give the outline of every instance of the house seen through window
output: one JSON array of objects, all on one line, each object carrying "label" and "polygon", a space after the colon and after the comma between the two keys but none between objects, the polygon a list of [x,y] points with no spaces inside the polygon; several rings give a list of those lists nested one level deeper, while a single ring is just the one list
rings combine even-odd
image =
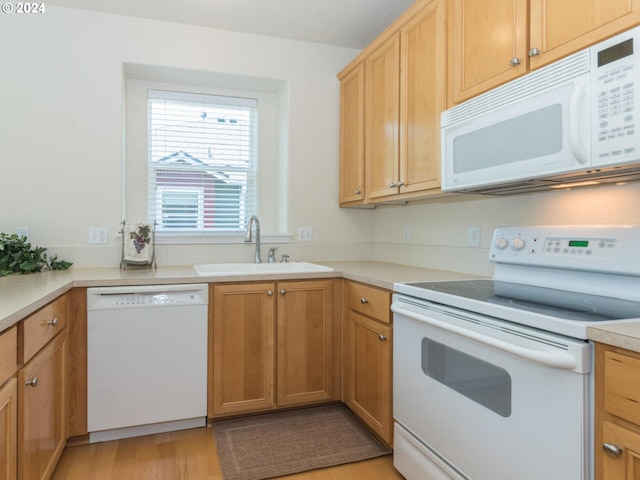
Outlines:
[{"label": "house seen through window", "polygon": [[150,221],[157,221],[157,231],[196,233],[224,233],[242,231],[249,216],[254,213],[255,197],[257,99],[148,90],[149,149],[148,173],[149,211]]}]

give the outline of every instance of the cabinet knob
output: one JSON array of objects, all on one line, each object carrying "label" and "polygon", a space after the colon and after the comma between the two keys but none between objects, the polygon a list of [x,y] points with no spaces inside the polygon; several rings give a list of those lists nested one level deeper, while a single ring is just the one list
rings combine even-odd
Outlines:
[{"label": "cabinet knob", "polygon": [[531,48],[528,54],[530,58],[531,57],[538,56],[542,53],[541,52],[538,48],[533,47],[535,48]]},{"label": "cabinet knob", "polygon": [[361,194],[361,190],[357,189],[356,189],[354,193],[357,195]]},{"label": "cabinet knob", "polygon": [[521,60],[517,57],[513,57],[509,62],[512,67],[514,67],[520,64],[521,62]]},{"label": "cabinet knob", "polygon": [[366,304],[368,303],[368,299],[364,297],[363,296],[360,300],[361,304]]},{"label": "cabinet knob", "polygon": [[285,289],[281,289],[280,292],[281,295],[286,295],[287,291]]},{"label": "cabinet knob", "polygon": [[38,379],[39,378],[35,377],[34,378],[26,382],[26,386],[35,387],[33,388],[37,387],[38,383]]},{"label": "cabinet knob", "polygon": [[54,318],[54,319],[47,322],[47,325],[50,326],[54,327],[58,325],[59,321],[58,318]]},{"label": "cabinet knob", "polygon": [[382,334],[379,335],[379,340],[381,341],[385,341],[387,340],[387,336],[386,336]]},{"label": "cabinet knob", "polygon": [[273,292],[272,290],[268,290],[267,293],[268,296],[273,296]]},{"label": "cabinet knob", "polygon": [[622,453],[622,449],[616,445],[609,444],[605,442],[602,446],[603,451],[609,456],[613,458],[619,458]]},{"label": "cabinet knob", "polygon": [[395,182],[391,181],[393,182],[390,182],[389,187],[390,188],[395,188],[397,186]]},{"label": "cabinet knob", "polygon": [[401,187],[405,185],[406,184],[402,181],[398,181],[396,184],[397,187]]}]

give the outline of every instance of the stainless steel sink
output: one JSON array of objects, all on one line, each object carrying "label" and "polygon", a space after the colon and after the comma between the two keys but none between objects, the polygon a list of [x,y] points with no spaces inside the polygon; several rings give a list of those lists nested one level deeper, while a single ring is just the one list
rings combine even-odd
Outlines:
[{"label": "stainless steel sink", "polygon": [[333,268],[306,262],[291,262],[287,263],[222,263],[202,264],[192,265],[197,274],[201,276],[225,276],[258,275],[264,275],[284,273],[306,273],[329,272],[333,271]]}]

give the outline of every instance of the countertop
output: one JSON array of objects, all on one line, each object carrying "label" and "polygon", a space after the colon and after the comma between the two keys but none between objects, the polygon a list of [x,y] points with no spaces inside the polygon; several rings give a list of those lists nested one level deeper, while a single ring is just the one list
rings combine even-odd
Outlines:
[{"label": "countertop", "polygon": [[[356,261],[352,262],[313,262],[334,268],[333,272],[300,273],[259,275],[199,276],[191,266],[161,267],[151,269],[87,268],[73,267],[65,271],[51,271],[23,275],[17,274],[0,278],[0,332],[10,327],[67,291],[74,287],[112,286],[188,283],[224,283],[242,281],[268,281],[313,278],[331,278],[340,277],[391,290],[395,282],[459,280],[484,277],[453,272],[429,269],[379,262]],[[640,321],[632,321],[588,328],[588,339],[635,351],[640,353]]]},{"label": "countertop", "polygon": [[154,269],[142,269],[130,268],[123,270],[116,267],[98,268],[84,268],[72,267],[65,271],[50,271],[28,274],[16,274],[0,278],[0,332],[10,327],[67,291],[74,287],[153,285],[184,283],[214,283],[263,280],[267,281],[312,278],[330,278],[341,277],[391,290],[394,282],[448,280],[479,278],[478,276],[378,262],[313,262],[334,268],[333,272],[274,274],[255,276],[250,275],[242,276],[237,275],[203,276],[198,275],[191,266],[161,267]]}]

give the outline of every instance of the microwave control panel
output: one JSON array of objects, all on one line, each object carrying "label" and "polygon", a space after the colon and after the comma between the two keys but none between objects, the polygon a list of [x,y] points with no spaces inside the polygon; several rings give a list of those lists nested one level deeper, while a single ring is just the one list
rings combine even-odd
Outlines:
[{"label": "microwave control panel", "polygon": [[640,129],[637,119],[639,113],[640,83],[640,28],[635,28],[591,48],[592,92],[592,109],[594,166],[597,166],[599,159],[609,164],[614,163],[619,159],[621,162],[636,158],[640,150],[638,146]]}]

